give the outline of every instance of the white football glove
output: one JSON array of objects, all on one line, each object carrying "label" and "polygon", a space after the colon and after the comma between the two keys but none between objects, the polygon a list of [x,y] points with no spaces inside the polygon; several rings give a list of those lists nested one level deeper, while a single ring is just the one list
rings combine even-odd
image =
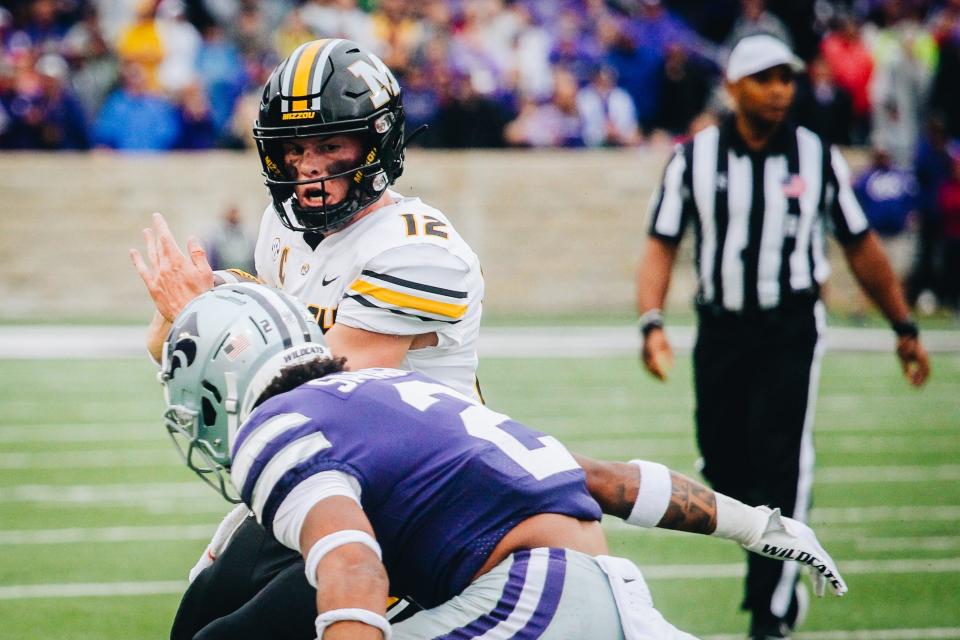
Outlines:
[{"label": "white football glove", "polygon": [[779,508],[773,509],[764,506],[754,507],[768,516],[766,527],[756,542],[743,545],[747,550],[772,559],[781,560],[794,560],[809,568],[816,596],[823,597],[827,584],[835,596],[843,596],[847,591],[847,587],[839,572],[836,564],[820,544],[811,528],[805,524],[789,517],[782,516]]},{"label": "white football glove", "polygon": [[191,584],[199,574],[213,563],[226,547],[239,527],[251,512],[245,504],[239,504],[230,512],[226,516],[219,525],[211,541],[200,558],[190,571],[188,580]]}]

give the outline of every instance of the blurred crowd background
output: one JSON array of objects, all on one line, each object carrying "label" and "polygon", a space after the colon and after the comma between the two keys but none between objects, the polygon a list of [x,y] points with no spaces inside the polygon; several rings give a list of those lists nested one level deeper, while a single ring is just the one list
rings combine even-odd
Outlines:
[{"label": "blurred crowd background", "polygon": [[892,242],[910,228],[907,283],[911,301],[929,311],[938,304],[960,305],[960,148],[951,141],[960,137],[960,0],[710,0],[42,0],[6,0],[0,10],[0,149],[157,151],[247,148],[263,85],[273,67],[301,43],[317,37],[345,37],[376,51],[402,82],[409,132],[424,123],[431,126],[413,144],[441,148],[662,146],[683,138],[720,118],[728,107],[721,80],[725,57],[737,40],[750,33],[768,32],[788,42],[809,66],[799,78],[794,118],[836,144],[870,146],[873,161],[857,182],[857,192],[876,228]]}]

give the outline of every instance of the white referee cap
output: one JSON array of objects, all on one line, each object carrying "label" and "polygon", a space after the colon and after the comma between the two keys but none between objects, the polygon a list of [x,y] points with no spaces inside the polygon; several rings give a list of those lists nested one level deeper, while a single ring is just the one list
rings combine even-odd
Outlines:
[{"label": "white referee cap", "polygon": [[735,82],[747,76],[781,65],[788,65],[796,72],[802,71],[805,67],[803,61],[794,54],[785,43],[773,36],[765,34],[759,34],[746,37],[740,40],[733,49],[728,59],[726,70],[726,79],[730,82]]}]

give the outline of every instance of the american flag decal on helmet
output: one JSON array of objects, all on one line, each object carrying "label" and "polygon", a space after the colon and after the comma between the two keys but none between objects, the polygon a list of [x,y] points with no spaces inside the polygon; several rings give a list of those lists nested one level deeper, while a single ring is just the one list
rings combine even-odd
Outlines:
[{"label": "american flag decal on helmet", "polygon": [[223,352],[229,361],[233,362],[250,346],[250,342],[245,334],[239,333],[230,337],[223,349]]}]

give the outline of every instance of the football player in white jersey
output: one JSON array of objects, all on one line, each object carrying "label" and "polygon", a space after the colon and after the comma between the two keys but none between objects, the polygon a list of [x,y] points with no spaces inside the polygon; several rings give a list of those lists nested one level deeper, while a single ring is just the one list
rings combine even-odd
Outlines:
[{"label": "football player in white jersey", "polygon": [[[263,282],[292,293],[309,306],[319,324],[338,353],[349,353],[350,368],[362,368],[367,364],[391,362],[393,366],[413,370],[442,379],[462,392],[475,396],[475,372],[477,365],[476,342],[479,329],[483,285],[477,257],[441,212],[423,203],[419,198],[404,198],[389,190],[381,197],[382,207],[363,212],[346,227],[330,235],[313,248],[310,237],[285,227],[272,208],[263,215],[256,253],[257,274]],[[296,152],[297,161],[307,164],[312,152]],[[345,136],[340,145],[349,146],[353,141]],[[324,156],[325,150],[320,148],[315,155]],[[321,146],[331,145],[329,138]]]},{"label": "football player in white jersey", "polygon": [[[480,398],[475,376],[483,284],[478,258],[441,212],[414,198],[405,198],[388,188],[402,173],[404,158],[404,115],[399,84],[388,68],[373,54],[347,39],[308,41],[276,67],[265,87],[258,120],[253,131],[272,202],[263,214],[255,255],[257,277],[231,270],[213,273],[197,240],[190,239],[184,256],[161,215],[155,213],[152,228],[145,230],[147,261],[134,249],[130,255],[158,309],[148,333],[148,349],[157,362],[172,320],[188,302],[216,284],[255,279],[292,293],[310,307],[333,353],[347,358],[349,368],[403,367],[427,374],[472,397]],[[293,608],[307,586],[301,576],[290,575],[288,589],[277,578],[292,558],[238,509],[223,522],[209,549],[190,575],[194,580],[180,607],[171,637],[192,638],[202,628],[205,637],[237,636],[236,629],[254,638],[268,630],[276,638],[280,632],[273,624],[278,614],[262,615],[270,606],[241,606],[255,597]],[[232,536],[231,557],[204,572]]]},{"label": "football player in white jersey", "polygon": [[[255,254],[257,275],[262,281],[288,291],[312,307],[333,351],[347,357],[353,369],[368,366],[404,366],[435,377],[475,397],[476,343],[484,286],[477,257],[441,212],[414,198],[405,198],[387,188],[402,174],[404,157],[404,116],[399,85],[390,70],[374,55],[348,40],[330,39],[305,43],[277,67],[267,84],[254,134],[272,202],[263,215]],[[154,229],[145,232],[149,254],[157,268],[152,269],[133,251],[134,261],[159,309],[150,333],[149,349],[156,358],[171,320],[188,301],[215,283],[197,242],[188,243],[191,261],[181,254],[161,217],[155,216]],[[218,279],[228,281],[245,277],[241,274],[221,272]]]}]

